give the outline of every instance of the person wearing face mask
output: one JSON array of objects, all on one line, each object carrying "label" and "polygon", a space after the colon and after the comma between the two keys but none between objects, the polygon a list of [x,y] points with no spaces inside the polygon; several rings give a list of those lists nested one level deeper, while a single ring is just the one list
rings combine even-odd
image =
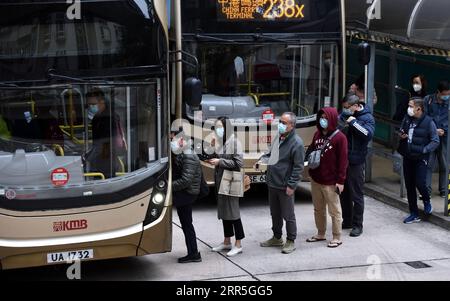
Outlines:
[{"label": "person wearing face mask", "polygon": [[[219,117],[215,124],[214,141],[213,145],[215,146],[216,157],[207,161],[215,167],[215,181],[216,191],[218,193],[223,176],[225,170],[238,171],[243,168],[243,154],[241,146],[234,134],[234,129],[230,121],[227,117]],[[240,214],[239,201],[239,197],[220,194],[216,194],[217,200],[218,218],[223,221],[224,238],[223,242],[217,246],[212,248],[212,251],[219,252],[227,250],[227,256],[231,257],[242,253],[243,248],[241,242],[245,235]],[[230,239],[235,235],[235,243],[233,247]]]},{"label": "person wearing face mask", "polygon": [[110,110],[106,101],[104,92],[98,88],[93,88],[86,94],[87,104],[89,114],[93,115],[92,124],[92,147],[86,155],[86,161],[88,161],[90,165],[90,171],[95,172],[100,172],[107,178],[115,177],[116,169],[116,162],[118,153],[122,151],[116,144],[117,138],[124,143],[124,148],[126,148],[123,135],[123,131],[121,129],[119,117]]},{"label": "person wearing face mask", "polygon": [[427,94],[427,86],[428,86],[426,78],[423,74],[414,74],[411,78],[410,85],[409,94],[404,94],[405,97],[401,100],[397,107],[394,115],[392,120],[401,122],[405,116],[408,108],[409,101],[411,97],[417,97],[424,98]]},{"label": "person wearing face mask", "polygon": [[437,93],[426,96],[424,100],[426,113],[433,119],[436,125],[440,143],[438,148],[430,154],[427,176],[427,185],[430,196],[432,191],[432,174],[434,170],[436,162],[438,162],[439,170],[439,184],[438,188],[440,197],[446,197],[447,173],[446,175],[447,157],[447,146],[449,109],[450,89],[449,81],[443,80],[438,84]]},{"label": "person wearing face mask", "polygon": [[192,213],[192,206],[200,193],[201,177],[202,178],[200,161],[198,157],[192,149],[191,140],[186,136],[182,127],[171,132],[171,145],[173,167],[172,174],[173,204],[176,208],[177,212],[185,238],[186,245],[188,254],[178,259],[179,263],[199,262],[203,261],[197,247],[196,234],[193,224]]},{"label": "person wearing face mask", "polygon": [[368,151],[368,143],[372,140],[375,129],[375,121],[370,111],[360,103],[359,97],[353,94],[348,94],[343,102],[343,110],[340,116],[340,120],[348,125],[346,133],[348,144],[348,158],[349,164],[346,178],[344,191],[341,195],[341,203],[343,218],[342,229],[352,229],[349,236],[356,237],[361,235],[363,231],[364,199],[363,187],[364,183],[365,162]]},{"label": "person wearing face mask", "polygon": [[434,151],[439,145],[439,139],[436,126],[431,117],[424,112],[424,101],[420,98],[412,98],[409,103],[407,114],[402,122],[399,133],[400,141],[398,151],[403,157],[403,169],[407,193],[407,197],[409,205],[410,215],[404,219],[404,223],[408,224],[420,221],[417,203],[417,189],[422,196],[424,204],[424,212],[429,215],[432,211],[432,207],[430,199],[430,195],[426,183],[426,178],[430,153]]},{"label": "person wearing face mask", "polygon": [[336,248],[342,244],[341,238],[342,226],[342,211],[339,199],[339,195],[343,192],[348,164],[348,149],[347,138],[341,131],[337,129],[338,121],[338,113],[336,108],[326,107],[319,111],[317,117],[317,130],[307,151],[307,158],[311,152],[319,150],[321,151],[320,165],[314,169],[309,169],[309,174],[311,177],[311,187],[314,209],[314,217],[317,230],[317,234],[307,239],[307,242],[313,243],[326,240],[327,218],[326,212],[328,206],[328,211],[332,221],[332,232],[333,238],[328,244],[328,248]]},{"label": "person wearing face mask", "polygon": [[[279,135],[275,139],[276,142],[271,145],[271,149],[266,154],[262,156],[260,160],[269,162],[267,169],[267,183],[269,192],[268,196],[272,221],[272,226],[273,236],[268,240],[260,243],[260,247],[282,247],[281,252],[285,254],[292,253],[295,249],[295,240],[297,237],[297,231],[296,218],[294,209],[295,195],[295,191],[303,173],[304,165],[304,144],[302,140],[295,132],[297,118],[295,114],[291,112],[286,112],[281,117],[278,126]],[[284,243],[282,237],[283,219],[286,224],[287,239]]]}]

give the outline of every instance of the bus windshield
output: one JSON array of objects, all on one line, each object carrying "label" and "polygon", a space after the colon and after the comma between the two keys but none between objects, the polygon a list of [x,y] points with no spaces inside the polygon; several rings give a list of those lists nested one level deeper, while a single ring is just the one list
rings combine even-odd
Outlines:
[{"label": "bus windshield", "polygon": [[161,66],[163,61],[165,46],[162,27],[154,12],[151,1],[114,1],[80,1],[80,18],[68,19],[70,5],[64,1],[1,1],[0,6],[0,82],[44,80],[47,78],[48,70],[52,69],[64,74],[98,76],[108,76],[109,69],[155,65]]},{"label": "bus windshield", "polygon": [[108,193],[123,189],[152,174],[152,163],[157,167],[161,155],[158,123],[161,122],[160,100],[160,80],[141,83],[133,83],[118,85],[69,85],[36,87],[32,89],[0,88],[0,191],[4,194],[8,191],[14,191],[14,199],[42,199],[78,197]]},{"label": "bus windshield", "polygon": [[[245,117],[250,118],[259,118],[264,110],[271,108],[277,116],[287,111],[292,111],[297,113],[299,117],[306,117],[314,115],[323,106],[330,105],[330,101],[337,96],[336,75],[338,70],[337,65],[337,44],[297,45],[263,44],[259,45],[243,44],[203,43],[187,42],[184,49],[198,57],[199,61],[199,71],[204,87],[204,95],[202,105],[204,117],[209,118],[225,115],[229,115],[235,118]],[[187,68],[187,73],[193,74],[196,70]]]}]

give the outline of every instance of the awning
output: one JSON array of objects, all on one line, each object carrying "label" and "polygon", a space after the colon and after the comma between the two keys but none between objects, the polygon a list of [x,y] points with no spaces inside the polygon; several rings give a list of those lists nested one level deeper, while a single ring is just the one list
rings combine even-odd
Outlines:
[{"label": "awning", "polygon": [[349,35],[355,36],[355,32],[371,40],[378,42],[386,42],[397,48],[408,48],[418,50],[422,53],[426,54],[441,55],[450,56],[450,0],[373,0],[371,5],[368,0],[345,0],[346,8],[346,20]]}]

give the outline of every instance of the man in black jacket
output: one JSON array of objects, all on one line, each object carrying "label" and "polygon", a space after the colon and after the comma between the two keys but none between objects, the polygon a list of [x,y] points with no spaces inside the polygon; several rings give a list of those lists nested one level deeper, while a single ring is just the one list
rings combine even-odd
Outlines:
[{"label": "man in black jacket", "polygon": [[365,163],[368,150],[368,143],[372,140],[375,129],[375,121],[373,116],[369,110],[362,104],[360,98],[354,94],[348,94],[343,103],[343,111],[339,118],[340,122],[345,124],[347,128],[345,132],[348,140],[348,157],[349,163],[344,191],[341,197],[341,204],[343,216],[343,228],[353,228],[349,236],[356,237],[361,235],[363,231],[364,199],[364,195],[363,191],[364,181]]},{"label": "man in black jacket", "polygon": [[172,177],[173,199],[173,203],[177,211],[185,238],[188,254],[184,257],[178,259],[178,263],[198,262],[202,261],[200,253],[198,252],[195,229],[192,223],[192,206],[194,202],[198,197],[200,190],[202,173],[201,175],[201,169],[200,160],[191,147],[190,140],[181,129],[171,132],[172,165],[173,167]]},{"label": "man in black jacket", "polygon": [[117,156],[121,150],[115,145],[116,137],[119,136],[123,139],[119,130],[120,122],[119,117],[110,108],[107,104],[104,92],[98,88],[94,88],[86,94],[89,115],[93,115],[92,124],[92,136],[93,142],[92,147],[86,156],[86,160],[90,163],[90,170],[93,171],[102,173],[107,178],[115,177]]},{"label": "man in black jacket", "polygon": [[423,198],[425,214],[431,214],[432,208],[429,192],[426,183],[427,167],[430,155],[439,145],[439,139],[436,126],[431,117],[427,116],[424,110],[424,101],[420,98],[412,98],[409,103],[408,111],[401,125],[399,135],[401,140],[398,151],[403,157],[403,168],[407,193],[407,197],[409,205],[410,215],[403,220],[406,225],[420,221],[417,203],[417,189]]}]

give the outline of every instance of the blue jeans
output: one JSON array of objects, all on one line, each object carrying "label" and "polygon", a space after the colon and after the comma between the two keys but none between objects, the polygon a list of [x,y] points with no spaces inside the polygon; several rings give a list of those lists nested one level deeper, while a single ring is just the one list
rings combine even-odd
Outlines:
[{"label": "blue jeans", "polygon": [[444,137],[440,137],[440,144],[438,148],[433,152],[430,155],[427,174],[426,180],[427,188],[430,195],[432,191],[432,177],[433,171],[435,167],[436,162],[438,162],[439,170],[439,193],[443,195],[446,191],[447,181],[446,169],[447,163],[447,139],[444,135]]},{"label": "blue jeans", "polygon": [[426,176],[428,168],[428,162],[426,159],[418,160],[411,160],[405,157],[403,159],[403,166],[404,172],[405,184],[407,191],[407,196],[409,207],[410,213],[413,214],[418,215],[419,212],[417,202],[417,196],[416,187],[423,198],[423,202],[426,203],[430,202],[430,195],[426,183]]}]

